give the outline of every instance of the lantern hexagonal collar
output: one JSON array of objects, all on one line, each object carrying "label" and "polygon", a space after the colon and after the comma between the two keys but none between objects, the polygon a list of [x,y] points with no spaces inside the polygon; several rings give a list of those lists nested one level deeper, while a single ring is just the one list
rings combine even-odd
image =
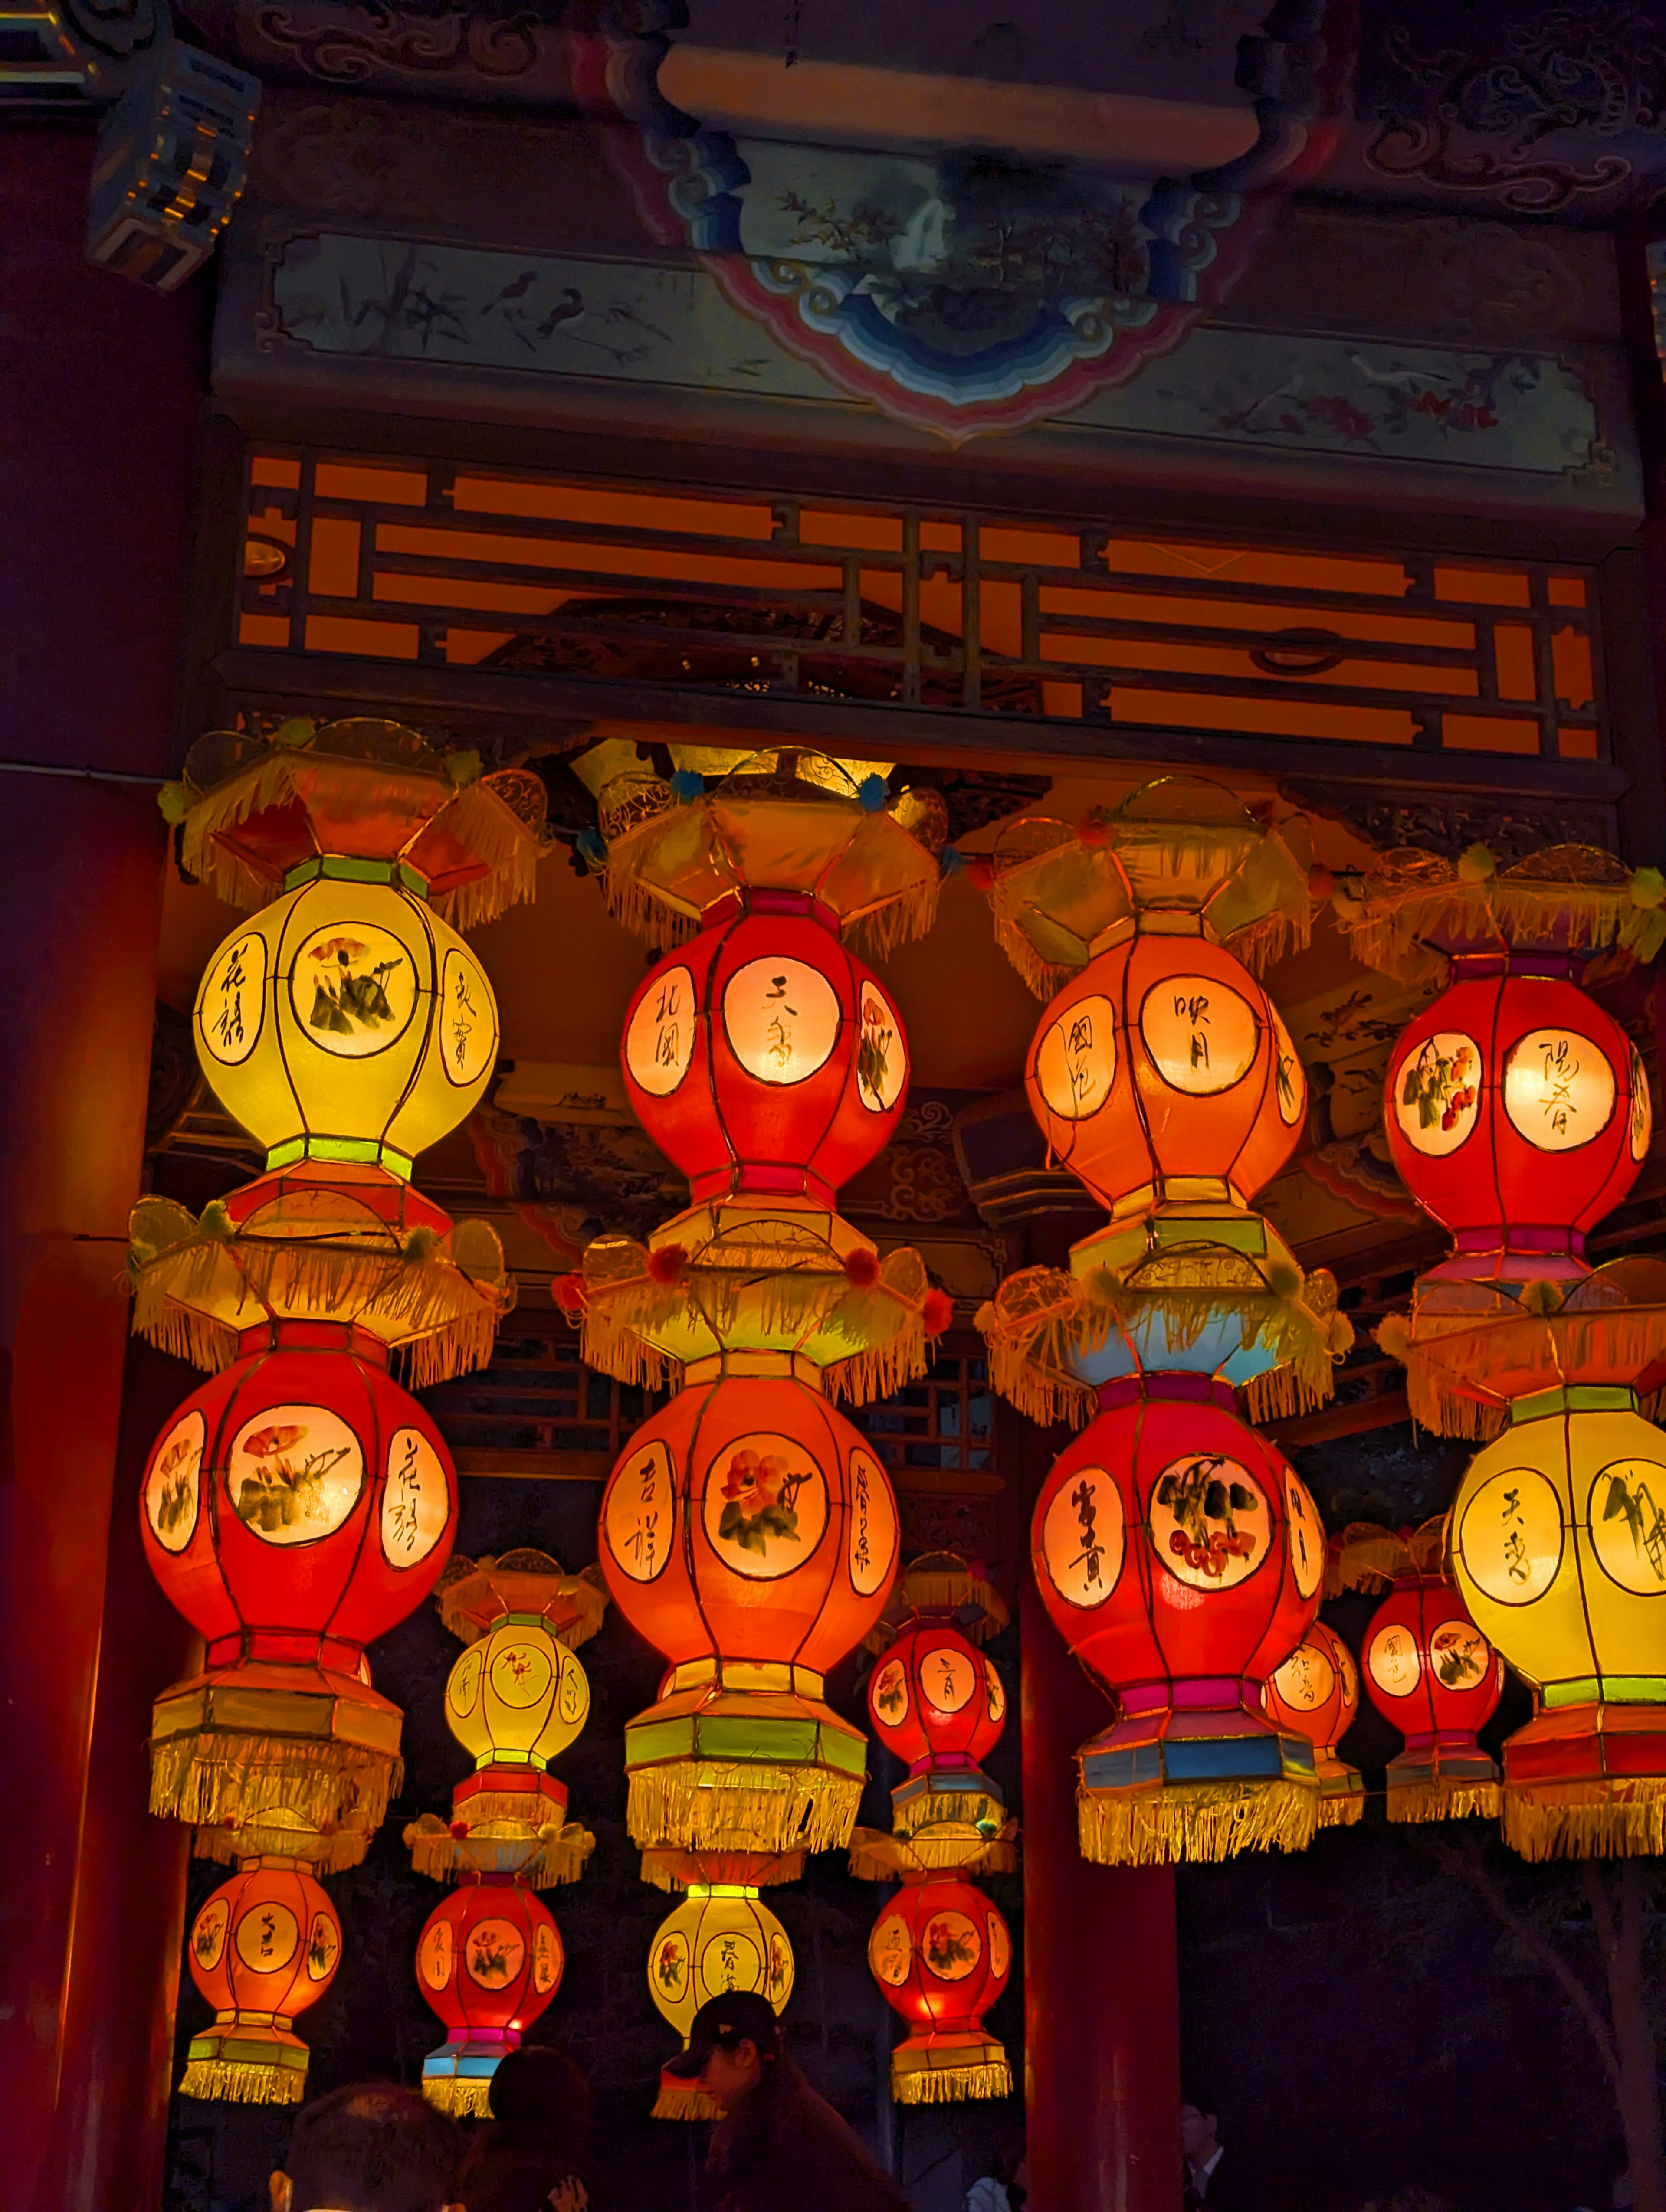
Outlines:
[{"label": "lantern hexagonal collar", "polygon": [[532,893],[545,805],[544,787],[533,773],[514,769],[482,777],[477,754],[438,752],[415,732],[381,719],[355,718],[320,726],[302,719],[286,722],[270,741],[243,732],[213,732],[198,739],[187,756],[181,799],[185,810],[181,857],[186,868],[230,903],[247,909],[312,872],[397,882],[429,899],[440,914],[462,928],[487,921]]},{"label": "lantern hexagonal collar", "polygon": [[932,789],[890,791],[884,769],[798,749],[778,748],[750,754],[702,747],[668,784],[606,744],[593,757],[601,831],[609,849],[605,887],[610,909],[629,927],[658,942],[676,941],[730,902],[770,892],[792,894],[827,911],[837,929],[853,932],[880,952],[927,929],[934,917],[946,823],[941,798]]}]

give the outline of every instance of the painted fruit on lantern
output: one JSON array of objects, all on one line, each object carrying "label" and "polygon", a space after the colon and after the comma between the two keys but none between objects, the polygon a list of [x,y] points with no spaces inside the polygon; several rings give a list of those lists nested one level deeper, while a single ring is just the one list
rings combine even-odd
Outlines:
[{"label": "painted fruit on lantern", "polygon": [[627,1008],[622,1055],[627,1089],[642,1127],[688,1176],[695,1202],[740,1192],[807,1198],[825,1206],[839,1185],[879,1153],[895,1131],[906,1097],[909,1064],[901,1021],[877,976],[842,945],[836,932],[807,901],[757,893],[749,909],[706,928],[652,969]]},{"label": "painted fruit on lantern", "polygon": [[247,1629],[300,1632],[363,1646],[404,1618],[433,1587],[450,1554],[456,1519],[456,1480],[447,1447],[424,1409],[375,1362],[346,1352],[282,1348],[235,1362],[192,1394],[154,1447],[141,1486],[140,1524],[148,1560],[169,1600],[210,1643]]},{"label": "painted fruit on lantern", "polygon": [[946,1758],[977,1764],[1000,1740],[1006,1717],[1006,1696],[999,1674],[967,1637],[950,1622],[926,1622],[904,1631],[879,1658],[868,1683],[868,1707],[874,1730],[891,1750],[914,1767]]},{"label": "painted fruit on lantern", "polygon": [[900,1532],[891,1482],[866,1442],[812,1387],[791,1378],[732,1376],[685,1389],[639,1428],[613,1470],[601,1504],[599,1554],[610,1593],[621,1612],[675,1664],[710,1655],[796,1664],[821,1674],[853,1646],[880,1615],[896,1570]]},{"label": "painted fruit on lantern", "polygon": [[1110,1207],[1136,1189],[1178,1178],[1203,1178],[1246,1202],[1286,1163],[1296,1146],[1306,1105],[1305,1077],[1287,1032],[1267,994],[1232,952],[1206,939],[1140,933],[1097,956],[1054,998],[1037,1026],[1025,1072],[1029,1103],[1055,1155]]},{"label": "painted fruit on lantern", "polygon": [[1404,1032],[1389,1060],[1384,1117],[1394,1164],[1420,1203],[1456,1237],[1459,1252],[1440,1273],[1493,1268],[1501,1252],[1518,1255],[1515,1273],[1578,1273],[1585,1231],[1625,1197],[1647,1151],[1652,1121],[1645,1074],[1625,1031],[1574,982],[1560,975],[1473,972],[1495,963],[1459,956],[1452,963],[1453,982]]},{"label": "painted fruit on lantern", "polygon": [[1106,1684],[1117,1689],[1187,1678],[1242,1679],[1260,1685],[1301,1641],[1317,1613],[1323,1574],[1322,1533],[1310,1497],[1278,1449],[1219,1403],[1152,1395],[1103,1411],[1056,1460],[1038,1496],[1031,1530],[1037,1583],[1049,1613],[1076,1654]]}]

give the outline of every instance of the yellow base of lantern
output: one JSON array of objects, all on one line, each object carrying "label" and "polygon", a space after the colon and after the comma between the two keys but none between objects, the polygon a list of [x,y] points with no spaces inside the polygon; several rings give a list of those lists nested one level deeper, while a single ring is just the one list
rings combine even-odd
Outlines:
[{"label": "yellow base of lantern", "polygon": [[630,1774],[626,1824],[632,1838],[642,1845],[670,1844],[696,1850],[726,1850],[773,1853],[816,1851],[842,1847],[850,1838],[861,1796],[861,1780],[816,1767],[776,1766],[747,1761],[729,1763],[698,1759],[659,1765]]},{"label": "yellow base of lantern", "polygon": [[1081,1789],[1078,1794],[1079,1839],[1082,1855],[1092,1863],[1113,1865],[1160,1865],[1189,1862],[1221,1862],[1246,1851],[1305,1850],[1311,1842],[1318,1824],[1318,1792],[1311,1782],[1271,1779],[1173,1784],[1147,1792],[1096,1793]]},{"label": "yellow base of lantern", "polygon": [[179,2084],[180,2095],[196,2100],[271,2105],[295,2105],[305,2100],[306,2071],[279,2065],[208,2059],[192,2061],[187,2067]]},{"label": "yellow base of lantern", "polygon": [[1362,1818],[1365,1802],[1363,1793],[1329,1796],[1321,1794],[1316,1824],[1320,1829],[1341,1827],[1358,1824]]},{"label": "yellow base of lantern", "polygon": [[911,2039],[892,2051],[891,2068],[891,2092],[896,2103],[912,2105],[997,2099],[1011,2095],[1012,2088],[1011,2068],[1000,2042],[985,2035],[958,2038],[936,2037],[916,2043]]},{"label": "yellow base of lantern", "polygon": [[424,2098],[439,2110],[453,2118],[485,2118],[490,2116],[489,2096],[491,2075],[445,2075],[431,2079],[424,2077],[422,2087]]},{"label": "yellow base of lantern", "polygon": [[1501,1790],[1499,1783],[1475,1783],[1443,1778],[1432,1782],[1394,1786],[1392,1781],[1387,1793],[1387,1814],[1390,1821],[1401,1823],[1425,1823],[1471,1817],[1497,1818],[1500,1809]]},{"label": "yellow base of lantern", "polygon": [[721,2108],[715,2100],[691,2082],[674,2082],[662,2077],[660,2089],[649,2115],[654,2118],[684,2123],[714,2121],[721,2116]]},{"label": "yellow base of lantern", "polygon": [[1666,1778],[1615,1780],[1609,1783],[1506,1786],[1503,1793],[1502,1827],[1505,1841],[1523,1858],[1535,1863],[1560,1857],[1657,1856],[1666,1853]]},{"label": "yellow base of lantern", "polygon": [[158,1816],[214,1828],[246,1826],[278,1810],[322,1832],[346,1825],[367,1833],[379,1826],[404,1778],[399,1747],[403,1717],[398,1708],[359,1680],[312,1666],[252,1662],[176,1684],[156,1701],[153,1716],[149,1810]]}]

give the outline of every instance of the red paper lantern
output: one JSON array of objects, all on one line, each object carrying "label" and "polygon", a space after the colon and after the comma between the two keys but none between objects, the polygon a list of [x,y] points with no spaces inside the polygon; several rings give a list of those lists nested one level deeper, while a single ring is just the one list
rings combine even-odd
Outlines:
[{"label": "red paper lantern", "polygon": [[[600,1510],[599,1555],[610,1594],[620,1610],[672,1662],[659,1702],[627,1727],[631,1834],[645,1844],[669,1842],[696,1849],[818,1849],[846,1834],[866,1769],[866,1740],[824,1705],[823,1677],[879,1617],[892,1579],[899,1540],[896,1503],[885,1470],[861,1436],[806,1382],[778,1374],[727,1376],[686,1388],[638,1429],[609,1480]],[[727,1825],[731,1788],[751,1806],[739,1831]],[[813,1747],[797,1782],[787,1771],[806,1753],[792,1746]]]},{"label": "red paper lantern", "polygon": [[1399,1575],[1367,1627],[1362,1648],[1362,1671],[1373,1706],[1406,1738],[1406,1749],[1387,1766],[1389,1818],[1402,1821],[1424,1821],[1477,1814],[1494,1818],[1499,1810],[1499,1770],[1475,1738],[1497,1708],[1505,1680],[1504,1662],[1475,1626],[1458,1590],[1442,1572]]},{"label": "red paper lantern", "polygon": [[[363,1647],[409,1614],[435,1583],[450,1553],[456,1517],[456,1481],[448,1451],[429,1415],[388,1374],[381,1346],[334,1324],[280,1323],[271,1348],[250,1352],[186,1398],[150,1455],[141,1490],[141,1527],[146,1554],[165,1595],[207,1640],[204,1672],[167,1692],[157,1705],[153,1746],[153,1809],[192,1821],[232,1820],[278,1804],[322,1826],[354,1812],[380,1821],[399,1734],[398,1711],[371,1689]],[[250,1717],[247,1692],[282,1692],[269,1722]]]},{"label": "red paper lantern", "polygon": [[1147,1204],[1177,1201],[1245,1205],[1292,1156],[1306,1113],[1305,1079],[1296,1050],[1271,1000],[1239,958],[1207,938],[1140,932],[1090,960],[1051,1000],[1037,1027],[1026,1062],[1026,1095],[1053,1155],[1116,1212],[1142,1192]]},{"label": "red paper lantern", "polygon": [[1351,1650],[1335,1629],[1316,1619],[1301,1644],[1268,1680],[1263,1708],[1278,1727],[1306,1736],[1313,1745],[1320,1793],[1319,1823],[1322,1827],[1357,1823],[1363,1813],[1363,1783],[1358,1770],[1339,1759],[1336,1747],[1357,1716],[1359,1694],[1359,1672]]},{"label": "red paper lantern", "polygon": [[1000,1739],[1006,1715],[1006,1696],[998,1672],[958,1626],[948,1621],[927,1621],[903,1631],[879,1659],[870,1680],[867,1695],[871,1720],[879,1738],[916,1773],[933,1765],[977,1765]]},{"label": "red paper lantern", "polygon": [[1231,1388],[1189,1373],[1159,1373],[1104,1386],[1099,1415],[1057,1459],[1037,1498],[1031,1533],[1037,1582],[1049,1613],[1074,1652],[1118,1700],[1119,1720],[1082,1749],[1079,1809],[1085,1855],[1110,1863],[1163,1863],[1172,1857],[1217,1857],[1270,1844],[1300,1849],[1310,1838],[1317,1813],[1311,1742],[1275,1726],[1262,1712],[1265,1681],[1302,1639],[1317,1613],[1324,1569],[1324,1532],[1310,1496],[1281,1452],[1237,1418]]},{"label": "red paper lantern", "polygon": [[840,942],[838,918],[821,903],[798,894],[757,890],[654,965],[634,996],[626,1014],[622,1055],[628,1096],[646,1132],[689,1177],[694,1202],[749,1194],[831,1206],[836,1188],[882,1150],[902,1118],[909,1067],[902,1022],[878,977]]},{"label": "red paper lantern", "polygon": [[215,1890],[197,1915],[187,1942],[187,1959],[197,1989],[216,2010],[213,2026],[192,2039],[181,2094],[246,2102],[298,2103],[304,2097],[308,2049],[292,2031],[293,2019],[325,1993],[334,1978],[343,1944],[339,1919],[327,1894],[298,1861],[257,1857]]},{"label": "red paper lantern", "polygon": [[466,1882],[443,1899],[425,1923],[416,1948],[416,1973],[423,1996],[447,2028],[447,2040],[423,2062],[423,2092],[432,2102],[453,2114],[484,2115],[491,2078],[503,2055],[520,2045],[525,2030],[544,2012],[559,1986],[564,1967],[564,1952],[555,1920],[532,1890],[511,1876],[489,1875]]},{"label": "red paper lantern", "polygon": [[909,2033],[891,2055],[891,2091],[897,2101],[909,2104],[1008,2095],[1012,2088],[1010,2069],[1002,2045],[983,2029],[982,2016],[1006,1986],[1011,1964],[1011,1938],[1002,1916],[979,1887],[951,1874],[906,1879],[876,1921],[868,1945],[868,1962],[887,2002],[909,2025]]},{"label": "red paper lantern", "polygon": [[1454,954],[1449,987],[1406,1028],[1390,1059],[1384,1116],[1394,1164],[1419,1203],[1453,1233],[1456,1251],[1433,1275],[1514,1279],[1583,1276],[1584,1233],[1629,1190],[1648,1148],[1652,1119],[1647,1084],[1635,1048],[1618,1025],[1572,979],[1577,965],[1562,954]]}]

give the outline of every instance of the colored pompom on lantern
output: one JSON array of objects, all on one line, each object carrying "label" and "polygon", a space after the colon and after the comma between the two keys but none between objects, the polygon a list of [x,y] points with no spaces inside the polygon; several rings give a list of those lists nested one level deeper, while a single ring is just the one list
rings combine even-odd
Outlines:
[{"label": "colored pompom on lantern", "polygon": [[307,2045],[293,2033],[293,2019],[325,1993],[335,1975],[343,1944],[339,1919],[329,1898],[306,1868],[294,1858],[251,1858],[205,1901],[192,1926],[185,1953],[196,1988],[216,2010],[212,2027],[192,2037],[179,2093],[185,2097],[253,2103],[296,2104],[304,2098],[308,2058]]}]

